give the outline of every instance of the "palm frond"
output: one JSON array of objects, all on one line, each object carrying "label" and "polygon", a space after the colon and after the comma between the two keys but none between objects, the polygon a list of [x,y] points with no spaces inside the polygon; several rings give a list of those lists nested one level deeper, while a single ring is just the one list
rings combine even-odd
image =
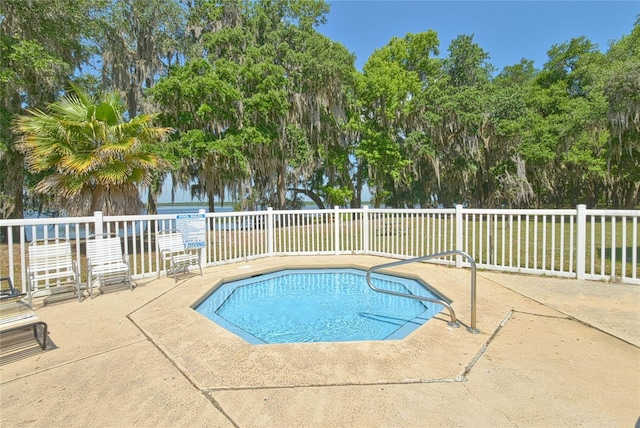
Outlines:
[{"label": "palm frond", "polygon": [[151,144],[166,140],[172,129],[152,126],[153,115],[142,115],[127,122],[123,119],[124,105],[118,94],[108,94],[98,102],[94,101],[77,87],[73,86],[74,91],[48,107],[47,111],[34,110],[14,121],[13,129],[21,136],[16,146],[24,155],[27,166],[32,172],[55,171],[36,185],[34,192],[55,195],[55,205],[71,215],[88,215],[97,209],[107,213],[139,213],[142,206],[139,196],[139,187],[149,185],[153,176],[169,169],[169,163],[150,150]]}]

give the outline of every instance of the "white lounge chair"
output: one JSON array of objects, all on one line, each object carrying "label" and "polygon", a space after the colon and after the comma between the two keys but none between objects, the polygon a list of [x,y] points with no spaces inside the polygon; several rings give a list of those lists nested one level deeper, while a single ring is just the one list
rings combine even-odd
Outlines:
[{"label": "white lounge chair", "polygon": [[123,283],[133,290],[133,284],[130,271],[129,258],[127,254],[123,253],[121,239],[116,233],[104,234],[90,235],[87,239],[86,244],[87,264],[88,272],[87,279],[90,295],[93,299],[93,290],[97,281],[101,292],[103,286],[119,283]]},{"label": "white lounge chair", "polygon": [[[47,334],[47,324],[39,319],[39,318],[29,305],[23,301],[26,293],[21,294],[14,288],[10,277],[2,277],[0,282],[8,282],[8,288],[2,288],[0,294],[0,333],[6,333],[19,330],[25,330],[32,329],[35,338],[42,350],[46,350]],[[38,326],[42,327],[42,339],[38,341]]]},{"label": "white lounge chair", "polygon": [[[177,282],[177,272],[180,268],[185,273],[190,266],[198,266],[200,270],[200,274],[202,277],[202,270],[199,251],[195,249],[187,249],[180,231],[173,229],[159,231],[156,235],[156,239],[158,250],[160,254],[160,258],[163,264],[163,268],[169,276],[169,271],[172,271],[176,282]],[[158,269],[158,279],[160,276],[160,269]],[[167,262],[169,265],[169,269],[167,269]]]},{"label": "white lounge chair", "polygon": [[73,260],[70,242],[62,237],[52,239],[41,239],[30,242],[28,249],[29,258],[27,270],[29,285],[29,306],[32,306],[32,300],[35,294],[51,294],[70,290],[76,292],[78,301],[82,301],[81,284],[76,261]]}]

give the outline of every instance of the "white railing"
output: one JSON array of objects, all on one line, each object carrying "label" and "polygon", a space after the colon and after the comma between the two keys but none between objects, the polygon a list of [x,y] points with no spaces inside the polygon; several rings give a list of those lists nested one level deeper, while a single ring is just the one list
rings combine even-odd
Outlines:
[{"label": "white railing", "polygon": [[[207,244],[204,253],[204,264],[209,266],[271,256],[332,254],[369,254],[404,259],[452,250],[463,251],[474,258],[479,269],[639,284],[638,269],[639,210],[587,210],[585,206],[563,210],[467,209],[460,205],[450,209],[377,209],[365,207],[361,209],[295,210],[280,211],[269,209],[265,211],[205,214]],[[82,275],[86,277],[85,237],[93,233],[116,233],[123,237],[124,249],[130,257],[133,278],[155,276],[160,262],[155,243],[155,234],[158,230],[176,228],[176,214],[125,216],[107,216],[97,213],[87,217],[11,220],[0,220],[0,231],[5,243],[0,244],[0,277],[8,276],[26,292],[27,244],[33,239],[64,237],[70,240]],[[459,257],[452,257],[432,261],[461,267],[469,265]]]}]

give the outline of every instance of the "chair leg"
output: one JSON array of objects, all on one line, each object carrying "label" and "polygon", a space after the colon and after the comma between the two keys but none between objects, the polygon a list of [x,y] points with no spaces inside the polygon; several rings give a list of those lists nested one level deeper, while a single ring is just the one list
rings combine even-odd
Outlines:
[{"label": "chair leg", "polygon": [[[160,279],[161,275],[161,270],[165,270],[166,271],[168,277],[167,264],[166,260],[162,259],[162,255],[161,258],[161,260],[158,265],[157,274],[157,278]],[[161,262],[162,269],[160,268],[160,264]]]},{"label": "chair leg", "polygon": [[48,327],[46,323],[42,322],[43,330],[42,345],[41,345],[43,350],[47,349],[46,348],[47,338],[47,333]]},{"label": "chair leg", "polygon": [[[47,324],[44,322],[40,322],[38,323],[33,325],[33,331],[35,340],[39,343],[40,347],[44,350],[46,349],[47,335],[47,329],[48,331]],[[43,335],[41,340],[38,340],[37,329],[38,324],[42,325],[43,329]]]}]

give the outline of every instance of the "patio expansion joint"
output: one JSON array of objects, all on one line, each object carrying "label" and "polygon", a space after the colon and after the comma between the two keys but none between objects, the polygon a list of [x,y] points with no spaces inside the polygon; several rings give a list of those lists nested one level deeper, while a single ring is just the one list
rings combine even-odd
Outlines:
[{"label": "patio expansion joint", "polygon": [[159,344],[155,342],[151,336],[133,319],[132,315],[155,302],[173,291],[182,285],[182,284],[188,280],[183,280],[177,282],[171,287],[130,312],[125,316],[130,323],[146,338],[144,339],[153,345],[164,357],[170,364],[174,366],[191,385],[197,390],[201,391],[201,388],[197,384],[195,380],[193,379],[182,369],[175,362],[162,348]]},{"label": "patio expansion joint", "polygon": [[495,329],[491,335],[472,359],[470,363],[466,366],[464,370],[456,379],[456,381],[463,382],[467,381],[467,377],[475,365],[479,360],[485,353],[490,345],[514,314],[515,310],[511,309]]},{"label": "patio expansion joint", "polygon": [[[67,366],[75,363],[111,353],[112,352],[127,348],[129,347],[146,341],[146,339],[139,339],[117,347],[110,348],[104,351],[99,352],[79,358],[75,359],[62,363],[51,366],[46,368],[22,375],[16,377],[9,380],[3,381],[0,382],[0,385],[4,385],[16,381],[33,376],[59,368]],[[56,348],[49,350],[48,348],[46,352],[54,352]]]},{"label": "patio expansion joint", "polygon": [[217,392],[253,391],[266,390],[290,390],[312,388],[354,387],[371,386],[399,385],[422,384],[451,383],[463,383],[467,381],[467,377],[477,362],[484,354],[498,334],[511,318],[516,311],[512,309],[508,313],[481,347],[480,349],[466,366],[461,374],[452,378],[417,378],[413,379],[409,378],[399,381],[364,382],[328,383],[324,383],[297,385],[263,385],[236,387],[219,387],[199,388],[204,394],[213,394]]},{"label": "patio expansion joint", "polygon": [[[139,309],[140,307],[125,317],[145,336],[145,340],[152,344],[153,347],[157,349],[160,353],[183,377],[192,387],[200,393],[235,427],[240,427],[222,407],[217,401],[198,385],[196,381],[171,358],[158,343],[156,343],[146,331],[132,319],[131,315]],[[160,297],[159,295],[156,299]]]},{"label": "patio expansion joint", "polygon": [[[635,347],[640,348],[639,344],[621,337],[610,331],[604,329],[592,323],[587,322],[575,316],[568,313],[563,309],[551,303],[543,301],[542,299],[535,297],[529,293],[526,293],[505,285],[490,278],[482,276],[484,280],[498,287],[503,288],[520,296],[554,311],[555,311],[565,316],[556,318],[564,318],[594,329],[609,336],[617,339]],[[522,311],[518,311],[514,310],[514,312],[524,313],[542,317],[546,315]]]},{"label": "patio expansion joint", "polygon": [[126,317],[144,336],[145,340],[152,344],[164,357],[171,365],[175,367],[192,386],[196,389],[201,390],[201,389],[193,379],[178,365],[175,362],[164,350],[159,344],[155,342],[151,336],[135,321],[131,317],[129,313]]},{"label": "patio expansion joint", "polygon": [[[553,304],[542,300],[531,295],[507,286],[488,277],[482,276],[484,280],[497,286],[506,289],[531,301],[564,315],[564,317],[557,317],[560,318],[565,318],[569,320],[578,322],[578,323],[596,330],[609,336],[617,339],[635,347],[640,348],[638,344],[621,337],[611,332],[601,328],[591,323],[589,323],[568,313],[564,310]],[[543,316],[545,315],[519,311],[514,311],[517,312],[538,316]]]},{"label": "patio expansion joint", "polygon": [[323,383],[315,384],[293,385],[265,385],[238,387],[202,388],[202,393],[211,394],[218,392],[234,392],[249,391],[272,390],[291,390],[313,388],[355,387],[372,386],[384,386],[405,385],[416,384],[439,383],[451,383],[462,382],[456,378],[436,378],[432,379],[408,379],[401,381],[363,382],[337,383]]},{"label": "patio expansion joint", "polygon": [[563,319],[576,322],[586,327],[594,329],[610,337],[614,338],[634,347],[640,349],[640,347],[638,344],[621,337],[587,322],[575,317],[549,305],[544,305],[560,313],[565,316],[552,316],[540,314],[533,313],[524,311],[514,311],[520,313],[535,316],[552,318]]}]

